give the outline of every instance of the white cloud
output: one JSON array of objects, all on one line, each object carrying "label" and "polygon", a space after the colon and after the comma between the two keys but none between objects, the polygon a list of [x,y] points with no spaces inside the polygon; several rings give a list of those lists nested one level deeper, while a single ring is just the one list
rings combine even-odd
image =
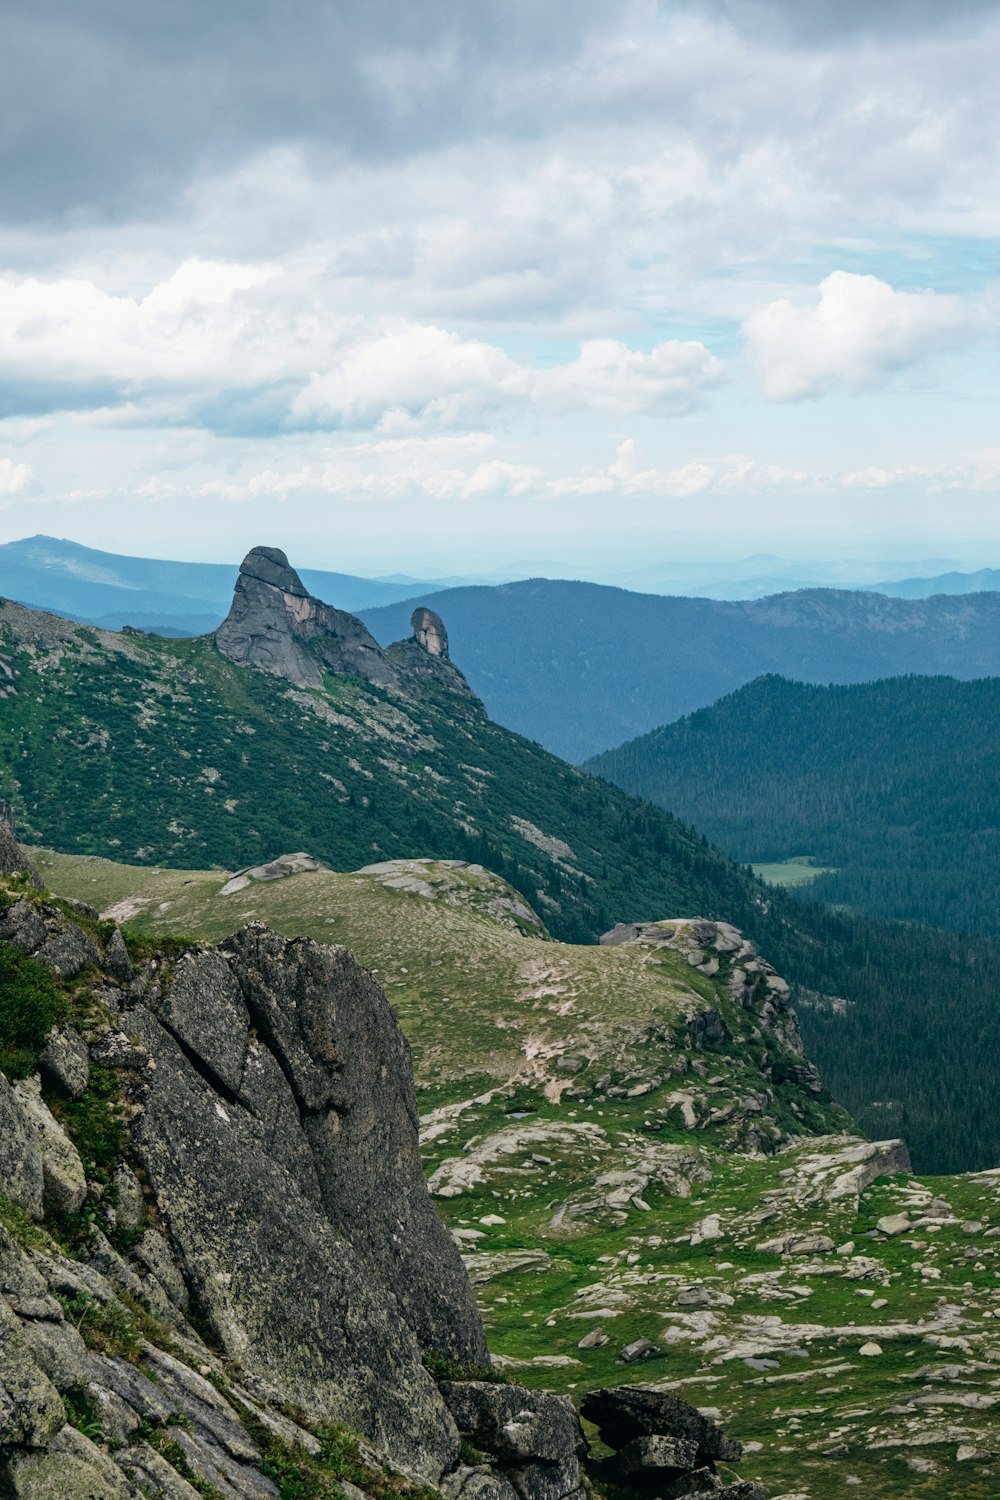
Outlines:
[{"label": "white cloud", "polygon": [[436,426],[469,426],[488,413],[520,409],[557,413],[584,410],[676,417],[700,406],[723,366],[699,341],[665,341],[645,354],[613,339],[587,341],[576,358],[546,369],[513,359],[500,345],[431,324],[397,317],[369,319],[336,311],[322,279],[283,275],[270,266],[188,260],[143,297],[113,295],[88,279],[0,278],[0,384],[8,385],[8,399],[89,409],[89,425],[110,428],[192,423],[225,428],[242,419],[266,426],[370,428],[419,422]]},{"label": "white cloud", "polygon": [[189,384],[221,377],[246,380],[271,376],[280,365],[280,350],[270,347],[259,313],[243,294],[261,286],[277,274],[274,267],[193,260],[184,261],[171,276],[142,298],[109,294],[89,278],[67,277],[45,282],[35,277],[0,277],[0,379],[27,386],[141,388],[150,385]]},{"label": "white cloud", "polygon": [[22,492],[30,482],[32,477],[32,469],[30,464],[24,463],[16,463],[6,457],[0,457],[0,495],[13,495]]},{"label": "white cloud", "polygon": [[398,322],[331,355],[331,369],[312,375],[292,403],[291,417],[305,422],[329,420],[344,426],[373,426],[389,411],[454,421],[485,405],[494,405],[525,393],[525,374],[499,347],[430,326]]},{"label": "white cloud", "polygon": [[868,391],[886,382],[894,373],[929,356],[954,350],[968,344],[976,329],[978,318],[958,298],[926,292],[901,292],[873,275],[860,275],[838,270],[821,281],[816,301],[798,305],[783,297],[752,314],[744,325],[768,398],[781,401],[819,396],[830,390]]},{"label": "white cloud", "polygon": [[536,374],[533,384],[538,401],[556,410],[591,409],[623,415],[677,416],[702,406],[706,391],[721,379],[724,366],[700,341],[671,341],[659,344],[648,353],[630,351],[624,343],[610,339],[585,341],[577,358],[569,364]]}]

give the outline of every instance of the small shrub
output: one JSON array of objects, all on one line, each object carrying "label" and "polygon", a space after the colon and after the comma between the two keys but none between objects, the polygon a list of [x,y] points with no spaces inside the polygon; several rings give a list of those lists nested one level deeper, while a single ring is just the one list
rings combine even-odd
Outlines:
[{"label": "small shrub", "polygon": [[45,1230],[33,1220],[29,1214],[5,1195],[0,1192],[0,1222],[20,1245],[26,1248],[35,1248],[48,1252],[54,1247],[51,1238]]},{"label": "small shrub", "polygon": [[346,1481],[360,1488],[374,1500],[431,1500],[434,1492],[401,1476],[374,1469],[363,1458],[357,1436],[341,1426],[325,1425],[314,1429],[321,1446],[320,1454],[313,1455],[302,1448],[285,1442],[248,1414],[244,1414],[245,1424],[264,1453],[263,1472],[277,1483],[282,1500],[343,1500],[342,1482]]},{"label": "small shrub", "polygon": [[140,1425],[137,1436],[148,1444],[163,1457],[190,1486],[205,1500],[223,1500],[223,1496],[215,1485],[195,1474],[182,1448],[169,1434],[169,1425],[184,1425],[177,1423],[170,1423],[166,1426],[151,1423],[147,1420]]},{"label": "small shrub", "polygon": [[103,1444],[106,1440],[96,1403],[88,1391],[78,1390],[63,1394],[63,1401],[67,1422],[92,1441]]},{"label": "small shrub", "polygon": [[88,1177],[106,1181],[124,1153],[127,1137],[119,1095],[118,1081],[112,1070],[94,1064],[90,1070],[89,1085],[79,1100],[52,1100],[51,1107],[76,1145]]},{"label": "small shrub", "polygon": [[9,943],[0,945],[0,1068],[8,1077],[18,1078],[28,1076],[37,1069],[42,1052],[53,1026],[66,1017],[68,1009],[67,1001],[57,988],[49,971],[42,965],[22,954]]}]

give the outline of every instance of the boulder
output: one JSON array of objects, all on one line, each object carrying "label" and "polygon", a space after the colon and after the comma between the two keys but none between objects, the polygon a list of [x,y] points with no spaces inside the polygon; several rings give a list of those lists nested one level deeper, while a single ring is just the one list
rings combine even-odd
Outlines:
[{"label": "boulder", "polygon": [[488,1466],[460,1466],[441,1481],[440,1490],[446,1500],[517,1500],[517,1492],[509,1481]]},{"label": "boulder", "polygon": [[30,955],[35,953],[46,939],[47,931],[45,922],[37,906],[26,898],[22,897],[5,912],[0,913],[0,940],[8,941],[23,953]]},{"label": "boulder", "polygon": [[644,1337],[640,1337],[622,1348],[619,1352],[618,1358],[622,1363],[630,1364],[655,1356],[659,1351],[653,1343]]},{"label": "boulder", "polygon": [[57,1389],[35,1360],[25,1338],[20,1321],[0,1297],[0,1451],[7,1445],[23,1444],[40,1448],[63,1426],[65,1419],[63,1405]]},{"label": "boulder", "polygon": [[41,1148],[37,1132],[29,1122],[20,1099],[4,1075],[0,1073],[0,1182],[7,1197],[38,1221],[43,1215],[43,1191],[44,1183]]},{"label": "boulder", "polygon": [[0,1477],[6,1479],[7,1487],[4,1493],[12,1500],[99,1500],[134,1500],[136,1493],[116,1464],[95,1444],[71,1426],[63,1425],[43,1451],[16,1452],[8,1457],[5,1465],[0,1464]]},{"label": "boulder", "polygon": [[598,1427],[603,1441],[617,1450],[636,1437],[661,1436],[690,1441],[695,1443],[697,1462],[703,1465],[718,1461],[737,1462],[742,1456],[742,1445],[729,1437],[712,1421],[673,1393],[658,1387],[631,1384],[613,1388],[604,1388],[588,1393],[581,1406],[581,1414]]},{"label": "boulder", "polygon": [[36,959],[64,979],[74,979],[85,969],[97,965],[100,959],[97,949],[87,933],[73,922],[65,921],[55,925],[35,955]]},{"label": "boulder", "polygon": [[359,1430],[398,1460],[433,1482],[450,1463],[457,1444],[415,1342],[392,1299],[372,1271],[279,1162],[262,1148],[257,1124],[241,1105],[220,1098],[153,1016],[137,1007],[131,1021],[156,1066],[136,1134],[136,1144],[186,1277],[226,1356],[252,1368],[270,1388],[314,1418],[340,1421]]},{"label": "boulder", "polygon": [[52,1029],[40,1059],[41,1074],[44,1083],[73,1099],[79,1099],[86,1089],[89,1079],[89,1061],[87,1045],[77,1029],[70,1022]]},{"label": "boulder", "polygon": [[428,1195],[419,1148],[419,1126],[409,1048],[382,990],[346,949],[299,939],[287,940],[253,923],[224,944],[261,1041],[266,1044],[291,1086],[310,1150],[324,1213],[340,1233],[375,1266],[396,1297],[423,1350],[451,1359],[484,1366],[489,1360],[485,1338],[461,1256]]},{"label": "boulder", "polygon": [[105,947],[103,966],[120,985],[129,985],[134,977],[134,972],[128,950],[120,929],[116,927]]},{"label": "boulder", "polygon": [[396,1460],[433,1483],[450,1466],[457,1444],[456,1430],[422,1362],[422,1350],[476,1365],[489,1358],[462,1258],[429,1199],[419,1157],[416,1112],[408,1049],[382,991],[346,950],[279,936],[254,923],[216,950],[198,950],[177,965],[171,980],[134,1005],[128,1015],[129,1044],[139,1065],[128,1070],[135,1148],[164,1225],[145,1234],[134,1254],[152,1273],[143,1290],[162,1286],[179,1307],[190,1291],[227,1356],[253,1368],[268,1388],[316,1419],[344,1421],[369,1437]]},{"label": "boulder", "polygon": [[140,1228],[145,1220],[146,1208],[141,1187],[135,1174],[125,1163],[121,1163],[116,1169],[112,1179],[112,1186],[115,1198],[115,1211],[118,1224],[124,1229],[133,1230]]},{"label": "boulder", "polygon": [[488,1382],[441,1382],[441,1394],[460,1432],[478,1448],[491,1455],[522,1500],[562,1500],[566,1496],[583,1492],[580,1460],[587,1448],[576,1412],[568,1398],[511,1385]]},{"label": "boulder", "polygon": [[610,1467],[614,1477],[621,1483],[657,1484],[663,1479],[694,1468],[698,1457],[698,1443],[692,1439],[669,1436],[634,1437],[620,1449]]},{"label": "boulder", "polygon": [[45,1209],[61,1216],[73,1215],[82,1207],[87,1191],[86,1177],[78,1152],[41,1097],[40,1079],[32,1078],[18,1080],[13,1089],[29,1129],[33,1130],[41,1157],[43,1178],[43,1200]]}]

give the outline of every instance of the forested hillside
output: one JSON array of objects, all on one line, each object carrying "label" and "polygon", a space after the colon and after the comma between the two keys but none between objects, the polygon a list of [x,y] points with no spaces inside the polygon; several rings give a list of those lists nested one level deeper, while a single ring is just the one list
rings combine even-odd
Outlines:
[{"label": "forested hillside", "polygon": [[713,842],[741,861],[769,862],[804,853],[836,872],[822,875],[807,888],[811,899],[851,906],[870,915],[1000,935],[996,890],[1000,884],[1000,678],[961,682],[950,678],[910,676],[854,686],[814,687],[773,677],[759,679],[711,707],[588,762],[591,771],[696,823]]}]

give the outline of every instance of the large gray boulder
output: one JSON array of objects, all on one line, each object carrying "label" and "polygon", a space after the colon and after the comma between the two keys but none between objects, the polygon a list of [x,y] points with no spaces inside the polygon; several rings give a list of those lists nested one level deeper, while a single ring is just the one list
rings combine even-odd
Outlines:
[{"label": "large gray boulder", "polygon": [[94,1443],[71,1426],[65,1425],[50,1439],[44,1451],[24,1451],[13,1454],[5,1463],[6,1494],[10,1500],[138,1500],[139,1492],[129,1483],[121,1469]]},{"label": "large gray boulder", "polygon": [[4,1299],[0,1298],[0,1449],[9,1445],[22,1444],[40,1448],[62,1427],[65,1420],[63,1405],[57,1390],[35,1361],[27,1344],[20,1322]]},{"label": "large gray boulder", "polygon": [[330,1221],[373,1265],[397,1298],[424,1351],[465,1363],[486,1364],[490,1356],[461,1256],[428,1195],[419,1149],[419,1129],[409,1046],[380,987],[346,949],[300,939],[286,940],[258,924],[247,927],[221,947],[232,963],[260,1041],[266,1044],[292,1088],[311,1153],[323,1207]]}]

